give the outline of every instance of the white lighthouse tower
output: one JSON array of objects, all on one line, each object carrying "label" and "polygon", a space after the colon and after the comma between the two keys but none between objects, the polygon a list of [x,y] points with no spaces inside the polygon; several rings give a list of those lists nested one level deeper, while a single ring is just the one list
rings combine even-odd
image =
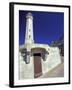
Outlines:
[{"label": "white lighthouse tower", "polygon": [[26,17],[26,29],[25,40],[25,44],[33,44],[34,43],[33,32],[33,17],[31,13],[29,12]]}]

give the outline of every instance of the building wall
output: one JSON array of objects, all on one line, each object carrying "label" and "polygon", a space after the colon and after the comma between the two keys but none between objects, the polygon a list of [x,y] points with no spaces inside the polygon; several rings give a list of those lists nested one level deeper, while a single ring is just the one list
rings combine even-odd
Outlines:
[{"label": "building wall", "polygon": [[25,61],[24,61],[22,56],[21,55],[20,53],[19,58],[19,78],[22,79],[30,79],[34,78],[34,68],[33,61],[33,57],[30,57],[30,64],[26,64]]},{"label": "building wall", "polygon": [[[43,74],[51,70],[59,64],[61,63],[60,54],[59,53],[59,49],[57,48],[51,48],[47,49],[50,51],[48,51],[49,53],[46,57],[46,61],[43,61],[43,59],[41,59],[42,65],[42,72]],[[32,55],[30,58],[30,63],[28,64],[24,63],[26,62],[24,61],[22,56],[21,55],[20,53],[19,58],[19,78],[22,79],[33,79],[34,77],[34,60]]]},{"label": "building wall", "polygon": [[61,63],[60,54],[59,53],[59,49],[57,48],[50,48],[49,55],[47,55],[46,60],[47,61],[43,61],[42,59],[42,68],[43,74],[49,71],[55,67],[59,64]]}]

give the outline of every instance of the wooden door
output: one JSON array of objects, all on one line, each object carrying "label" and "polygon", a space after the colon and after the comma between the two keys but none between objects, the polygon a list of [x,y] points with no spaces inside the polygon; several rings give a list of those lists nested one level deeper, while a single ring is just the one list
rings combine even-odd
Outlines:
[{"label": "wooden door", "polygon": [[41,58],[41,54],[39,53],[34,53],[34,77],[36,78],[42,75],[42,71]]}]

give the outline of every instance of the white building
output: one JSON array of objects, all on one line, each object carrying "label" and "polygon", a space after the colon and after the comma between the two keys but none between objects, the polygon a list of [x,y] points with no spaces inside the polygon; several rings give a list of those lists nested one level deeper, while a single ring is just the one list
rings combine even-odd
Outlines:
[{"label": "white building", "polygon": [[59,53],[59,49],[56,47],[50,47],[50,46],[46,44],[42,44],[36,43],[34,42],[33,31],[33,17],[31,13],[28,13],[26,16],[26,29],[25,40],[25,44],[21,46],[20,45],[19,52],[19,78],[22,79],[29,79],[36,78],[51,70],[59,64],[61,63],[60,55]]}]

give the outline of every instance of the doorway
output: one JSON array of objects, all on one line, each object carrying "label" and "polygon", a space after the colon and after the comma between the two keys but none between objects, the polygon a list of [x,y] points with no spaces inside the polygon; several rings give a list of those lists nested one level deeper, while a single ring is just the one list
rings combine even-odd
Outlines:
[{"label": "doorway", "polygon": [[42,75],[42,71],[41,58],[41,53],[35,53],[33,54],[34,58],[34,78],[36,78]]}]

